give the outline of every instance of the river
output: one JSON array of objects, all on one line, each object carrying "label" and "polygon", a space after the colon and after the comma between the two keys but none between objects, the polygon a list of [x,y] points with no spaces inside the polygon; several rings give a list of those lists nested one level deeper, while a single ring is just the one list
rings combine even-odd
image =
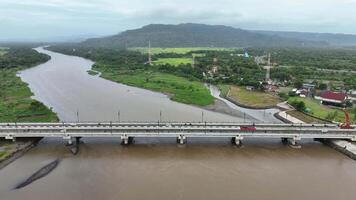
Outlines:
[{"label": "river", "polygon": [[[232,146],[228,140],[220,139],[205,139],[201,141],[189,138],[188,145],[180,146],[170,139],[137,139],[135,144],[127,147],[121,146],[118,139],[104,138],[83,139],[78,156],[72,155],[64,145],[64,141],[56,139],[45,139],[35,148],[0,171],[0,200],[39,199],[85,199],[134,200],[179,199],[232,199],[294,200],[307,199],[332,199],[345,200],[354,199],[354,185],[356,185],[356,162],[331,149],[313,141],[307,141],[302,144],[302,149],[293,149],[284,145],[278,140],[261,141],[252,139],[244,141],[244,146],[240,148]],[[120,110],[122,120],[128,121],[147,120],[159,120],[159,110],[163,111],[163,120],[175,121],[180,120],[201,120],[201,112],[204,112],[206,120],[219,121],[240,121],[244,119],[208,111],[195,107],[172,102],[164,95],[157,93],[117,84],[85,73],[93,63],[84,59],[46,51],[40,48],[38,51],[48,54],[52,57],[51,61],[20,73],[21,78],[28,83],[36,98],[54,109],[63,121],[78,121],[76,113],[79,109],[79,121],[93,121],[97,120],[108,121],[117,119],[117,110]],[[59,166],[47,176],[19,190],[11,190],[17,185],[45,165],[56,159],[61,159]],[[270,116],[268,110],[263,116]]]}]

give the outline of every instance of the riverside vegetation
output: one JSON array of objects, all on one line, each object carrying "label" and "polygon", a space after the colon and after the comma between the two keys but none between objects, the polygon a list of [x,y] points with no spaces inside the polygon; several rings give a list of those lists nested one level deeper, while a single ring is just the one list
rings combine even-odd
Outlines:
[{"label": "riverside vegetation", "polygon": [[[273,95],[258,91],[263,87],[260,83],[265,77],[264,64],[257,64],[254,59],[255,56],[262,55],[266,52],[272,52],[272,62],[277,63],[278,67],[272,69],[271,78],[289,88],[296,87],[305,81],[316,84],[318,88],[341,89],[356,89],[356,76],[352,73],[338,69],[353,70],[353,49],[325,49],[311,48],[258,48],[236,49],[219,48],[215,49],[207,48],[153,48],[152,53],[153,66],[144,64],[147,60],[147,48],[115,49],[83,46],[79,45],[58,45],[49,48],[52,50],[71,55],[81,56],[96,61],[93,69],[102,73],[102,77],[122,83],[170,94],[172,100],[185,103],[203,106],[213,103],[213,99],[208,90],[203,86],[203,82],[218,85],[224,97],[233,87],[235,92],[233,96],[239,102],[244,100],[248,106],[273,106],[281,100]],[[338,114],[331,118],[330,112],[336,112],[332,108],[326,116],[316,115],[314,116],[342,121],[344,115]],[[335,60],[341,61],[336,66],[330,65],[323,65],[324,59],[328,61]],[[252,86],[257,89],[253,92],[244,90],[244,86]],[[254,102],[249,100],[257,98],[263,100],[268,99],[268,101]],[[241,56],[246,51],[250,52],[250,57]],[[281,94],[283,99],[288,100],[288,94]],[[294,56],[304,61],[298,62]],[[313,55],[316,59],[311,59],[309,54]],[[195,61],[193,66],[192,61],[194,56]],[[352,117],[354,115],[351,108]]]},{"label": "riverside vegetation", "polygon": [[41,54],[34,50],[26,47],[14,47],[7,50],[7,52],[0,56],[0,80],[1,78],[0,87],[0,122],[53,122],[58,120],[55,113],[54,113],[43,104],[35,100],[31,99],[32,94],[26,83],[23,83],[20,78],[16,75],[18,71],[34,66],[47,61],[51,58],[47,55]]},{"label": "riverside vegetation", "polygon": [[[47,61],[51,58],[47,55],[41,54],[27,46],[23,47],[18,46],[5,49],[3,48],[0,57],[0,122],[58,122],[57,115],[41,103],[35,100],[31,99],[32,93],[25,83],[17,76],[18,71],[23,70]],[[21,140],[15,143],[0,140],[0,161],[8,157],[19,150],[27,148],[27,146],[32,144],[32,141],[26,140]]]}]

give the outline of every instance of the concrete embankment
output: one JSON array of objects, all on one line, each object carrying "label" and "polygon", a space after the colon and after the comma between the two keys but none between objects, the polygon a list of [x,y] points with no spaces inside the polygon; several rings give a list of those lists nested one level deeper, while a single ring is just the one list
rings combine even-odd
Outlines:
[{"label": "concrete embankment", "polygon": [[[328,139],[326,140],[319,140],[319,141],[328,146],[335,149],[340,152],[355,160],[356,160],[356,144],[353,142],[345,140]],[[286,123],[306,123],[298,119],[287,114],[287,111],[282,111],[278,113],[275,113],[275,117]]]},{"label": "concrete embankment", "polygon": [[356,160],[356,144],[353,142],[348,141],[344,140],[322,140],[321,142],[330,147],[335,149],[340,152],[355,160]]}]

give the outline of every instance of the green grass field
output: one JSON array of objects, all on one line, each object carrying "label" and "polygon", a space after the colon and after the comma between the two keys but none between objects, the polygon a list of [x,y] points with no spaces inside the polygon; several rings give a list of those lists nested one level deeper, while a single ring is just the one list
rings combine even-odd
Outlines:
[{"label": "green grass field", "polygon": [[[345,118],[344,112],[338,109],[331,108],[320,104],[319,101],[311,99],[298,97],[290,97],[288,101],[288,102],[297,101],[303,101],[308,109],[310,109],[310,114],[316,117],[323,119],[340,122],[345,122],[344,118]],[[353,110],[355,109],[350,109],[349,112],[351,116],[350,116],[353,123],[356,123],[356,121],[355,117],[356,113]],[[330,116],[334,115],[335,112],[335,117],[331,120]]]},{"label": "green grass field", "polygon": [[280,103],[280,99],[270,94],[264,92],[256,91],[249,91],[244,88],[235,86],[231,86],[228,95],[228,97],[243,105],[251,107],[257,107],[255,108],[262,107],[267,107],[274,106],[279,103]]},{"label": "green grass field", "polygon": [[7,48],[3,47],[0,47],[0,56],[1,56],[7,53]]},{"label": "green grass field", "polygon": [[30,98],[33,95],[30,90],[25,83],[22,82],[20,78],[16,76],[17,71],[22,69],[20,68],[14,68],[10,69],[0,69],[0,122],[54,122],[59,121],[55,113],[54,113],[44,105]]},{"label": "green grass field", "polygon": [[153,64],[158,65],[168,64],[174,66],[179,66],[181,64],[192,64],[192,62],[193,62],[191,58],[162,58],[158,59],[159,60],[153,62]]},{"label": "green grass field", "polygon": [[114,71],[109,67],[105,67],[105,65],[98,64],[93,68],[96,70],[102,72],[101,77],[110,80],[132,86],[151,90],[164,93],[169,95],[172,100],[183,103],[201,106],[205,106],[213,103],[214,99],[211,95],[209,90],[201,83],[196,81],[191,81],[185,78],[180,77],[166,73],[162,73],[154,71],[144,70],[129,71],[123,72]]},{"label": "green grass field", "polygon": [[220,94],[221,97],[226,97],[230,89],[230,85],[219,84],[217,87],[218,87],[221,93]]},{"label": "green grass field", "polygon": [[[193,51],[207,50],[212,51],[231,51],[235,49],[229,48],[201,48],[197,47],[195,48],[151,48],[151,52],[154,56],[154,54],[167,53],[185,54],[190,52]],[[148,52],[148,48],[143,48],[140,47],[136,48],[130,48],[130,50],[137,51],[147,54]]]}]

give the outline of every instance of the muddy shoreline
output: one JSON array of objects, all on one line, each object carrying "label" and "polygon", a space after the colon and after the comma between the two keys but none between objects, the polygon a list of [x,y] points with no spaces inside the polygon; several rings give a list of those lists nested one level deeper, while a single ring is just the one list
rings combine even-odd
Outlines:
[{"label": "muddy shoreline", "polygon": [[0,161],[0,170],[1,170],[16,160],[22,156],[27,152],[36,146],[38,143],[42,138],[34,138],[36,139],[31,139],[27,141],[23,144],[22,144],[20,148],[16,148],[16,151],[15,151],[8,155]]}]

